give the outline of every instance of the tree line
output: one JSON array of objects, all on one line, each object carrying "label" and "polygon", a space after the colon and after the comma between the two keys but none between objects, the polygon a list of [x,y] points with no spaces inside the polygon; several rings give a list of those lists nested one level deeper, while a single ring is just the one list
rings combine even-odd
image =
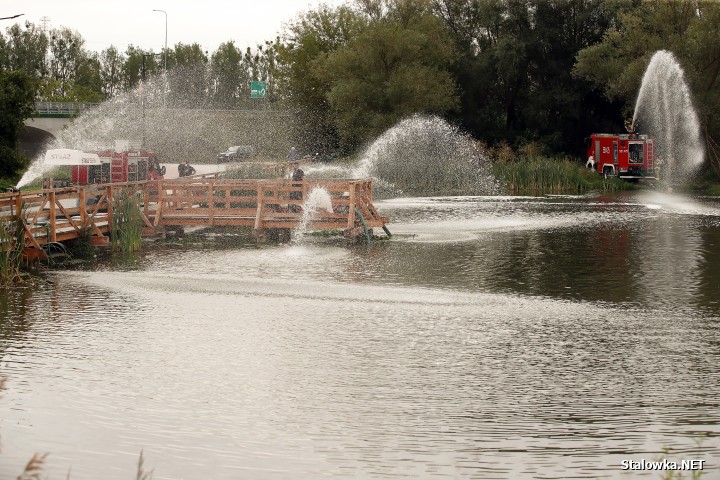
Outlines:
[{"label": "tree line", "polygon": [[149,76],[162,74],[167,55],[167,106],[241,108],[249,106],[249,81],[268,81],[268,103],[289,110],[297,116],[295,137],[303,150],[345,154],[355,152],[399,120],[417,112],[442,116],[489,145],[507,145],[547,154],[583,152],[583,138],[596,131],[620,132],[625,117],[631,115],[646,65],[656,50],[672,50],[685,70],[708,142],[712,144],[720,135],[718,74],[720,66],[720,3],[695,0],[359,0],[337,7],[322,6],[301,14],[285,26],[279,37],[243,51],[229,40],[210,55],[197,44],[181,45],[156,53],[131,46],[123,53],[111,46],[99,53],[86,51],[81,34],[64,27],[46,33],[31,23],[12,25],[0,39],[0,64],[5,72],[24,71],[36,87],[36,98],[43,100],[102,101],[136,88],[144,68]]},{"label": "tree line", "polygon": [[262,79],[267,81],[272,67],[272,42],[241,50],[231,41],[224,43],[210,56],[198,43],[188,44],[179,43],[172,48],[155,52],[131,45],[122,53],[113,45],[99,52],[86,50],[84,38],[78,32],[66,27],[46,31],[27,21],[23,26],[16,24],[8,28],[5,34],[0,34],[0,65],[4,71],[24,71],[37,86],[37,98],[41,101],[96,102],[108,100],[122,93],[135,89],[143,76],[151,78],[163,73],[166,62],[171,84],[167,86],[171,102],[178,105],[193,106],[211,105],[232,107],[247,96],[250,80]]}]

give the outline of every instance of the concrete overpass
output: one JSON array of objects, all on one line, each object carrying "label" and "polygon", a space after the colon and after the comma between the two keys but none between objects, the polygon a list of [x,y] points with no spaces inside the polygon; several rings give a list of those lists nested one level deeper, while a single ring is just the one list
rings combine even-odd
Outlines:
[{"label": "concrete overpass", "polygon": [[46,145],[55,138],[58,134],[70,121],[75,116],[85,111],[96,107],[99,103],[57,102],[37,102],[35,111],[30,118],[26,119],[24,123],[26,127],[20,138],[20,152],[28,158],[33,158],[44,150]]},{"label": "concrete overpass", "polygon": [[[163,108],[153,107],[120,116],[112,123],[117,135],[112,139],[144,139],[146,146],[161,154],[165,163],[178,163],[185,160],[195,163],[215,163],[217,154],[234,145],[250,145],[254,147],[259,157],[271,161],[285,158],[290,147],[295,118],[287,111],[265,108],[247,109]],[[49,143],[60,135],[63,128],[79,114],[95,109],[102,115],[112,114],[102,110],[99,103],[42,102],[37,104],[35,113],[25,121],[26,130],[21,139],[20,151],[28,158],[35,158],[46,150]],[[145,120],[140,122],[140,114]]]}]

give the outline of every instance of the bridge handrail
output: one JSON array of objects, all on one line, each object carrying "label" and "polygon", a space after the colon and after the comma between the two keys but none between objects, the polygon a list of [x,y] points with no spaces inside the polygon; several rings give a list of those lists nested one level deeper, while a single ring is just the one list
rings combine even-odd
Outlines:
[{"label": "bridge handrail", "polygon": [[[60,102],[42,101],[36,103],[34,114],[65,114],[70,115],[97,107],[102,103],[90,102]],[[192,107],[190,108],[183,108],[180,110],[208,110],[218,112],[231,112],[242,113],[265,114],[270,114],[292,116],[290,112],[268,108],[218,108]]]},{"label": "bridge handrail", "polygon": [[35,114],[69,115],[71,115],[97,107],[101,103],[83,102],[37,102],[35,106]]}]

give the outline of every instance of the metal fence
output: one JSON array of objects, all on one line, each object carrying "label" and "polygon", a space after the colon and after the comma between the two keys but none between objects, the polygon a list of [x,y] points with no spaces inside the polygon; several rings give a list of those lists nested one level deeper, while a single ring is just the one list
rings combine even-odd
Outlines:
[{"label": "metal fence", "polygon": [[35,114],[42,115],[73,115],[94,108],[100,104],[98,103],[76,102],[37,102]]}]

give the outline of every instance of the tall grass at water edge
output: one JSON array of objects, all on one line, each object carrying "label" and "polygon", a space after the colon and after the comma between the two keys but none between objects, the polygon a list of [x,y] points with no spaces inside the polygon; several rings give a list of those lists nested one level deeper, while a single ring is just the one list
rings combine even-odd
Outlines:
[{"label": "tall grass at water edge", "polygon": [[532,157],[521,157],[515,160],[505,162],[497,161],[493,164],[493,173],[505,190],[512,193],[530,192],[535,193],[583,193],[594,190],[608,192],[618,191],[631,188],[628,183],[616,178],[604,178],[596,172],[585,168],[576,161],[566,158]]},{"label": "tall grass at water edge", "polygon": [[24,262],[23,250],[24,244],[22,218],[15,220],[4,220],[0,221],[0,287],[4,287],[22,281],[23,275],[21,268]]},{"label": "tall grass at water edge", "polygon": [[140,202],[136,193],[125,190],[120,190],[115,196],[113,200],[113,217],[111,237],[112,246],[113,250],[119,250],[124,253],[137,251],[141,248],[142,226],[142,213],[140,207]]}]

